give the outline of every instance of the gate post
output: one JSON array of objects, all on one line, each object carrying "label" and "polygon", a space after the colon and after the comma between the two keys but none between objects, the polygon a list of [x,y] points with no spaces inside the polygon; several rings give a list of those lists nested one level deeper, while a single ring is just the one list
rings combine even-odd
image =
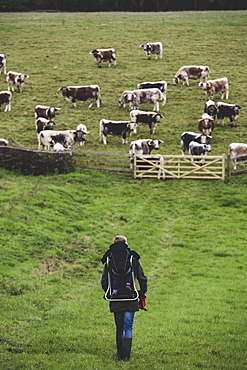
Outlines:
[{"label": "gate post", "polygon": [[228,154],[227,157],[227,169],[226,173],[227,177],[229,177],[230,179],[231,175],[231,161],[230,154]]}]

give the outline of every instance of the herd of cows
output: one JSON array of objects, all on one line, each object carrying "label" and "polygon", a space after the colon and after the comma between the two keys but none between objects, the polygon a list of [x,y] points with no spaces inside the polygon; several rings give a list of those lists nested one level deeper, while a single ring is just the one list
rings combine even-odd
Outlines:
[{"label": "herd of cows", "polygon": [[[200,133],[190,132],[182,132],[181,137],[181,148],[183,156],[187,150],[191,156],[197,155],[202,156],[211,151],[210,139],[215,126],[215,121],[224,125],[224,119],[229,118],[232,126],[236,126],[237,119],[241,108],[238,104],[229,104],[222,102],[214,103],[213,98],[215,94],[221,94],[221,99],[229,99],[229,85],[227,77],[209,80],[210,70],[208,66],[199,66],[191,65],[181,67],[173,77],[173,84],[176,85],[181,82],[189,86],[189,79],[200,80],[198,86],[204,90],[208,99],[205,105],[204,112],[199,119],[198,126]],[[123,91],[118,103],[120,108],[129,107],[130,115],[130,120],[122,121],[116,121],[101,119],[99,124],[100,138],[106,146],[108,135],[121,136],[123,145],[127,143],[128,137],[137,130],[138,124],[148,125],[151,135],[155,134],[157,125],[163,117],[159,112],[159,102],[166,104],[167,81],[139,82],[136,89]],[[60,108],[41,105],[36,105],[35,110],[36,128],[38,140],[38,150],[49,150],[51,146],[53,151],[62,151],[66,148],[71,149],[79,145],[83,145],[86,140],[86,134],[89,133],[85,125],[79,124],[75,130],[58,131],[54,130],[56,112]],[[11,110],[12,93],[16,86],[17,92],[22,92],[25,80],[29,75],[6,70],[6,58],[5,54],[0,54],[0,73],[6,74],[7,90],[0,92],[0,107],[5,104],[5,112]],[[66,100],[76,107],[76,101],[90,101],[89,108],[95,103],[99,109],[101,103],[100,87],[96,85],[88,85],[86,86],[64,86],[59,89]],[[130,166],[132,166],[134,153],[138,155],[150,155],[154,149],[159,149],[159,145],[163,141],[156,139],[140,139],[131,142],[129,148]],[[109,49],[95,49],[90,52],[101,69],[103,62],[107,62],[109,67],[114,63],[116,67],[117,61],[116,51],[113,47]],[[162,59],[162,42],[146,43],[141,45],[149,60],[153,53],[158,58]],[[239,143],[231,143],[229,147],[229,152],[233,159],[236,170],[236,155],[247,154],[247,144]],[[153,111],[144,111],[139,109],[141,104],[153,103]],[[8,140],[1,138],[0,146],[8,146]]]}]

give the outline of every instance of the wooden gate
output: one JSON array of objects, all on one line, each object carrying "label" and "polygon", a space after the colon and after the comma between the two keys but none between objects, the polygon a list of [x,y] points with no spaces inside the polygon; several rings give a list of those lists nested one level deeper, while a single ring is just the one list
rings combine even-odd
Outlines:
[{"label": "wooden gate", "polygon": [[223,156],[200,156],[178,155],[141,155],[143,156],[134,155],[134,178],[149,178],[170,179],[174,178],[179,179],[183,178],[192,179],[217,179],[224,180],[226,175],[225,173],[226,161],[227,157]]}]

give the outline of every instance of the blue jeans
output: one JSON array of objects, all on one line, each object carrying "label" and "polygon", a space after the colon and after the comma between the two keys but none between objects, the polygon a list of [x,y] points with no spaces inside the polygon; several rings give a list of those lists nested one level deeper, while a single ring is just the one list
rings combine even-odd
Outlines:
[{"label": "blue jeans", "polygon": [[136,312],[116,312],[115,311],[114,316],[116,327],[116,340],[122,340],[122,338],[132,338],[132,329],[134,321],[134,313]]}]

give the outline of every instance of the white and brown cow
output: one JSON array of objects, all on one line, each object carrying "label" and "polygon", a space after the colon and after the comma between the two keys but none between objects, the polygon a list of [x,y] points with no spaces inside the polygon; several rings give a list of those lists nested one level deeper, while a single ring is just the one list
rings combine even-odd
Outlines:
[{"label": "white and brown cow", "polygon": [[117,136],[121,136],[122,138],[122,144],[127,144],[128,142],[128,138],[132,133],[136,134],[136,131],[137,125],[135,122],[127,121],[114,121],[105,119],[101,119],[99,124],[100,134],[100,141],[101,139],[106,146],[107,142],[107,135]]},{"label": "white and brown cow", "polygon": [[151,55],[154,54],[156,55],[156,58],[157,60],[159,55],[160,59],[162,59],[163,46],[161,42],[148,42],[150,43],[145,43],[139,46],[143,48],[146,53],[147,56],[149,60],[151,59]]},{"label": "white and brown cow", "polygon": [[229,145],[228,152],[228,153],[233,161],[234,169],[235,171],[237,168],[237,162],[246,163],[247,161],[247,144],[243,143],[232,143]]},{"label": "white and brown cow", "polygon": [[188,87],[189,85],[189,79],[194,79],[192,80],[200,79],[201,82],[206,81],[209,77],[209,75],[210,71],[208,66],[199,66],[192,65],[188,66],[182,66],[176,73],[173,79],[173,85],[177,85],[181,80],[184,86],[185,82]]},{"label": "white and brown cow", "polygon": [[129,150],[130,162],[130,168],[134,168],[133,167],[134,154],[139,155],[149,155],[151,154],[153,150],[158,150],[159,148],[159,144],[162,143],[163,143],[163,141],[158,139],[141,139],[133,141],[130,144]]},{"label": "white and brown cow", "polygon": [[148,125],[150,130],[150,134],[154,134],[156,131],[157,124],[160,122],[161,118],[163,118],[165,117],[161,114],[156,112],[150,111],[132,110],[130,113],[130,117],[132,122],[136,122],[137,124],[141,123],[142,124]]},{"label": "white and brown cow", "polygon": [[209,99],[213,99],[214,94],[219,93],[221,93],[221,99],[223,99],[225,94],[225,98],[228,99],[229,93],[229,86],[228,79],[226,78],[218,78],[220,79],[210,80],[209,80],[205,82],[200,82],[198,86],[203,88],[203,91],[204,89],[206,95]]},{"label": "white and brown cow", "polygon": [[212,132],[214,128],[214,121],[213,117],[212,117],[206,113],[204,113],[200,118],[199,120],[198,127],[201,132],[206,135],[211,135]]},{"label": "white and brown cow", "polygon": [[18,93],[21,92],[26,78],[29,78],[29,75],[21,73],[10,71],[7,74],[6,81],[8,86],[8,90],[12,89],[13,92],[14,90],[14,86],[18,87],[17,88]]},{"label": "white and brown cow", "polygon": [[4,110],[5,112],[10,111],[11,111],[11,105],[12,93],[9,91],[0,91],[0,109],[2,105],[2,104],[6,104],[5,110]]},{"label": "white and brown cow", "polygon": [[35,110],[35,117],[36,119],[40,117],[47,118],[45,119],[53,120],[55,117],[56,111],[61,110],[61,108],[53,107],[42,105],[36,105]]},{"label": "white and brown cow", "polygon": [[156,88],[161,89],[159,90],[163,93],[165,100],[166,98],[167,86],[167,82],[165,81],[157,81],[155,82],[146,82],[138,83],[137,85],[137,89],[145,89]]},{"label": "white and brown cow", "polygon": [[205,104],[204,111],[204,113],[206,113],[210,116],[215,120],[217,113],[217,108],[216,104],[213,100],[209,99]]},{"label": "white and brown cow", "polygon": [[234,104],[229,104],[222,102],[217,102],[217,114],[218,124],[220,124],[219,120],[220,121],[221,119],[221,123],[223,127],[224,125],[224,118],[229,118],[232,126],[236,127],[237,126],[236,122],[239,116],[239,111],[241,108],[241,106]]},{"label": "white and brown cow", "polygon": [[8,140],[4,139],[5,138],[0,138],[0,146],[4,146],[5,147],[9,145],[9,144]]},{"label": "white and brown cow", "polygon": [[80,142],[86,140],[84,139],[81,131],[72,130],[58,131],[48,130],[44,130],[46,131],[41,131],[38,136],[38,150],[45,150],[49,151],[50,147],[56,145],[54,144],[59,143],[65,147],[69,149],[72,149],[79,145]]},{"label": "white and brown cow", "polygon": [[96,62],[98,63],[98,67],[101,68],[102,66],[102,62],[108,62],[108,67],[110,67],[113,62],[116,67],[117,60],[116,57],[116,51],[114,48],[111,48],[107,49],[95,49],[89,53],[94,56]]},{"label": "white and brown cow", "polygon": [[6,73],[6,58],[5,54],[0,54],[0,75],[2,72],[2,70],[5,75]]},{"label": "white and brown cow", "polygon": [[211,136],[203,134],[204,133],[187,132],[183,132],[180,137],[180,142],[182,153],[183,156],[187,150],[188,152],[189,150],[189,145],[191,141],[197,142],[201,144],[207,144],[209,140],[209,139],[213,138]]},{"label": "white and brown cow", "polygon": [[125,107],[126,104],[129,103],[129,110],[135,109],[139,109],[139,105],[142,104],[149,103],[154,105],[154,111],[159,111],[159,99],[162,101],[164,106],[166,102],[166,100],[164,96],[161,91],[157,88],[152,88],[150,89],[141,89],[125,91],[123,92],[121,97],[119,101],[119,107]]},{"label": "white and brown cow", "polygon": [[88,107],[90,109],[95,101],[97,106],[99,109],[101,101],[100,90],[100,89],[98,85],[89,85],[87,86],[70,86],[62,87],[58,90],[62,91],[62,95],[64,96],[67,101],[71,102],[73,107],[76,107],[76,101],[85,101],[90,100],[90,103]]},{"label": "white and brown cow", "polygon": [[40,117],[36,119],[35,124],[36,130],[38,135],[41,131],[48,130],[53,130],[54,125],[56,125],[56,123],[52,120],[47,119],[43,117]]}]

